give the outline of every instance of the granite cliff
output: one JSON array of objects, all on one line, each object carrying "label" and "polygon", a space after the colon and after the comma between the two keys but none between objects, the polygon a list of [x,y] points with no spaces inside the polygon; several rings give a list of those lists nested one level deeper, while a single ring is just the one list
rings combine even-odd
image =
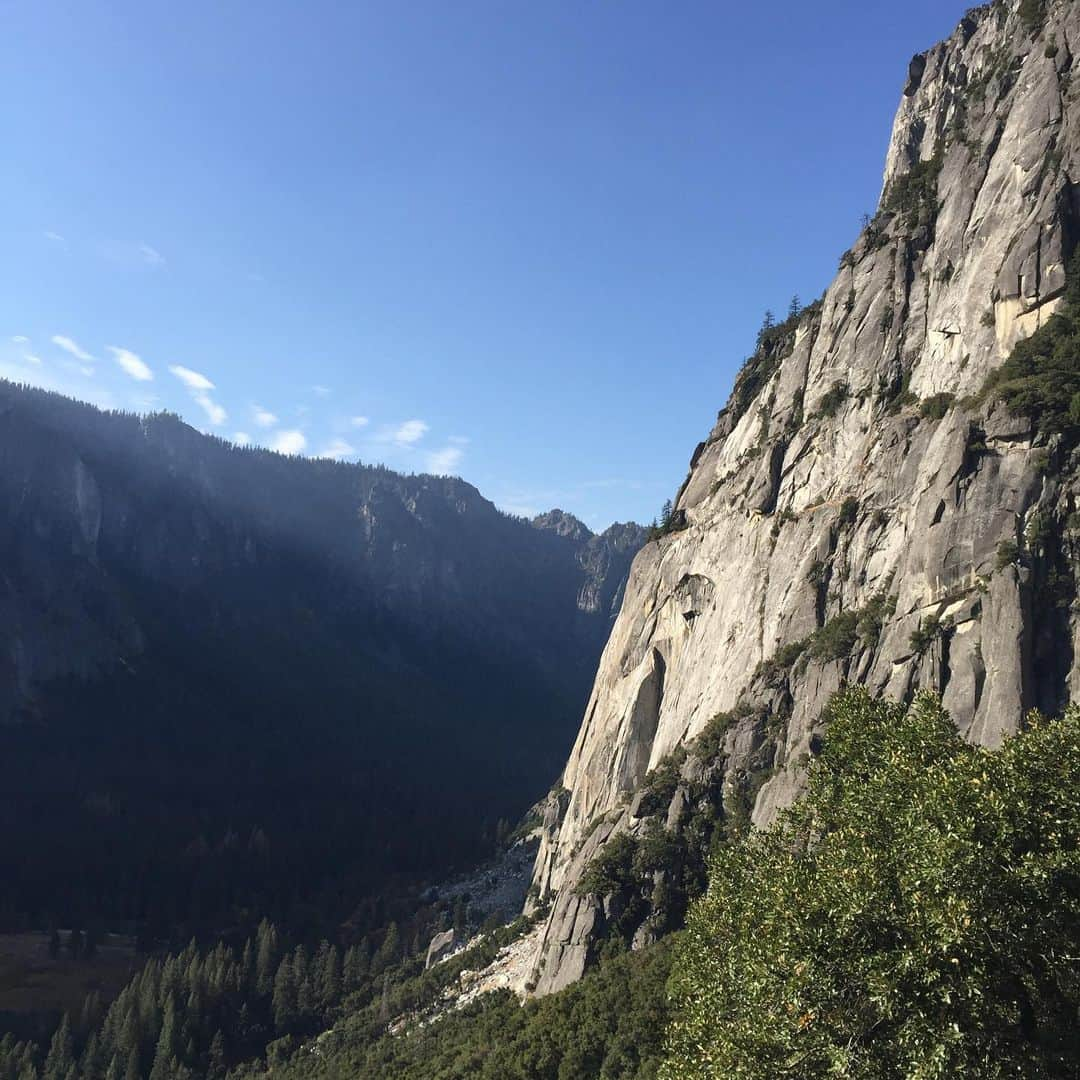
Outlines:
[{"label": "granite cliff", "polygon": [[[1006,358],[1068,302],[1068,267],[1080,233],[1080,86],[1072,81],[1074,53],[1080,46],[1080,6],[1069,0],[1009,0],[970,10],[950,38],[911,61],[889,147],[880,203],[821,299],[781,326],[765,328],[711,434],[696,448],[668,533],[639,552],[560,786],[548,798],[533,895],[552,902],[534,960],[532,986],[544,994],[578,979],[614,925],[636,945],[664,930],[667,881],[659,869],[631,894],[587,882],[590,868],[623,837],[677,840],[705,790],[715,793],[720,818],[766,825],[797,796],[832,693],[849,681],[897,699],[933,687],[969,740],[992,746],[1017,728],[1026,709],[1054,710],[1080,693],[1076,588],[1078,462],[1071,442],[984,390]],[[711,753],[686,753],[707,740]]]}]

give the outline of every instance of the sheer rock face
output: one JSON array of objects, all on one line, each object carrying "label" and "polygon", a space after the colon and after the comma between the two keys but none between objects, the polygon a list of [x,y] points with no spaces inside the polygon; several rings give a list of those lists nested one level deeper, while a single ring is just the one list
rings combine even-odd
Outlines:
[{"label": "sheer rock face", "polygon": [[[820,302],[749,362],[715,428],[696,452],[676,505],[687,527],[647,545],[637,556],[538,855],[533,884],[553,901],[533,976],[540,994],[558,989],[582,975],[603,913],[603,902],[574,892],[585,867],[611,834],[635,827],[631,802],[648,771],[721,712],[753,709],[724,736],[728,775],[734,784],[765,740],[773,740],[771,776],[754,793],[753,821],[763,826],[798,795],[804,763],[828,698],[849,680],[901,699],[923,686],[938,689],[959,726],[973,740],[993,747],[1033,705],[1053,709],[1080,689],[1080,672],[1073,656],[1077,615],[1047,602],[1029,571],[1000,556],[1003,543],[1036,544],[1038,513],[1065,522],[1073,506],[1072,468],[1036,439],[1028,424],[996,408],[965,404],[1020,338],[1029,334],[1060,305],[1080,217],[1080,84],[1068,85],[1074,53],[1080,46],[1080,4],[1050,0],[1043,28],[1028,29],[1015,1],[973,10],[949,39],[912,62],[889,149],[882,202]],[[861,633],[849,652],[763,670],[761,665],[844,612],[860,611],[884,596],[896,600],[876,635]],[[929,196],[920,202],[909,194],[918,176],[930,175]],[[934,413],[918,403],[940,393],[957,396]]]}]

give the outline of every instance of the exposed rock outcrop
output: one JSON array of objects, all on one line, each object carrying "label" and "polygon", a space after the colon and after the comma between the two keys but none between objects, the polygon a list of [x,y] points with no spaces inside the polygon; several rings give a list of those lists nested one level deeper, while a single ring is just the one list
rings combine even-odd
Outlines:
[{"label": "exposed rock outcrop", "polygon": [[[535,965],[538,992],[554,991],[582,975],[605,917],[604,898],[578,893],[586,866],[613,836],[638,829],[634,800],[646,775],[723,713],[731,716],[720,751],[727,791],[739,784],[760,826],[799,795],[807,755],[813,753],[826,702],[843,683],[854,680],[895,698],[934,687],[968,738],[992,746],[1016,728],[1028,707],[1056,708],[1080,690],[1076,658],[1077,614],[1030,561],[1061,556],[1040,550],[1044,520],[1069,544],[1076,463],[1001,406],[973,401],[991,371],[1061,305],[1080,223],[1080,101],[1069,75],[1080,38],[1080,5],[1064,0],[1039,5],[1011,0],[972,10],[949,39],[912,61],[889,147],[881,204],[820,301],[784,326],[765,334],[707,440],[697,450],[675,506],[682,528],[643,548],[635,562],[562,783],[568,792],[544,835],[535,870],[536,892],[553,902]],[[666,819],[676,829],[686,796],[676,791]]]}]

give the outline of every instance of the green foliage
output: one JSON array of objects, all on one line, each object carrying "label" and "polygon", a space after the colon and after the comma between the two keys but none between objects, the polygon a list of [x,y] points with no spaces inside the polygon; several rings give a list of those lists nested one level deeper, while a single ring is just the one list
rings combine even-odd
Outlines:
[{"label": "green foliage", "polygon": [[909,708],[872,700],[864,690],[851,690],[834,700],[823,751],[811,764],[806,801],[783,816],[775,828],[718,851],[712,862],[708,894],[693,909],[670,983],[677,1015],[669,1031],[669,1057],[660,1074],[668,1080],[863,1078],[1073,1077],[1080,1050],[1076,1022],[1080,984],[1075,958],[1080,950],[1080,710],[1072,708],[1057,722],[1033,716],[1029,729],[994,753],[965,743],[937,701],[924,694]]},{"label": "green foliage", "polygon": [[806,651],[810,638],[805,638],[790,642],[782,646],[769,658],[760,662],[754,673],[754,678],[763,680],[767,685],[774,685],[785,677]]},{"label": "green foliage", "polygon": [[647,532],[647,536],[650,541],[655,541],[666,535],[686,529],[689,525],[684,510],[674,510],[672,501],[668,499],[663,505],[659,519],[652,522]]},{"label": "green foliage", "polygon": [[574,890],[580,895],[605,896],[619,891],[634,880],[633,867],[636,850],[636,840],[627,833],[622,832],[608,840],[588,866]]},{"label": "green foliage", "polygon": [[798,662],[808,660],[824,663],[845,658],[861,643],[864,648],[876,648],[884,622],[895,612],[896,596],[888,596],[887,587],[880,591],[862,608],[839,613],[808,637],[787,643],[770,658],[760,663],[753,676],[762,679],[769,685],[776,685],[787,676]]},{"label": "green foliage", "polygon": [[837,520],[838,525],[843,527],[854,523],[857,517],[860,505],[859,500],[853,496],[848,496],[842,501]]},{"label": "green foliage", "polygon": [[907,226],[912,227],[923,221],[931,221],[936,217],[938,180],[943,163],[941,153],[936,153],[932,158],[918,161],[909,172],[894,179],[886,193],[884,203],[886,209],[900,215]]},{"label": "green foliage", "polygon": [[1019,16],[1025,31],[1032,35],[1037,34],[1044,24],[1046,17],[1046,0],[1022,0],[1019,9]]},{"label": "green foliage", "polygon": [[932,616],[920,620],[916,628],[911,634],[909,640],[910,647],[914,653],[921,655],[927,651],[930,647],[941,635],[944,628],[937,616]]},{"label": "green foliage", "polygon": [[[391,923],[372,959],[371,940],[344,949],[324,941],[313,949],[300,945],[288,949],[275,928],[265,920],[241,950],[220,944],[202,951],[193,943],[178,953],[149,960],[104,1012],[89,1000],[77,1026],[65,1018],[52,1037],[47,1054],[33,1044],[0,1039],[0,1080],[38,1080],[38,1072],[24,1078],[20,1071],[26,1059],[49,1063],[40,1080],[101,1080],[102,1076],[130,1080],[223,1080],[228,1068],[263,1057],[284,1062],[300,1044],[347,1015],[370,1031],[381,1034],[386,1018],[431,1008],[466,967],[476,970],[492,962],[500,949],[530,928],[530,920],[521,920],[493,930],[472,947],[425,972],[422,955],[406,955],[393,963],[393,957],[406,952],[398,924]],[[416,930],[421,946],[426,945],[430,930]]]},{"label": "green foliage", "polygon": [[[582,1080],[591,1076],[608,1080],[654,1080],[657,1074],[668,1013],[665,985],[670,971],[672,944],[669,939],[641,952],[607,951],[596,968],[567,990],[521,1005],[508,990],[488,993],[459,1011],[451,1011],[435,1022],[395,1036],[349,1020],[322,1043],[318,1054],[301,1050],[286,1063],[273,1068],[274,1080],[553,1080]],[[253,1077],[267,1075],[260,1070],[242,1075]]]},{"label": "green foliage", "polygon": [[829,620],[810,637],[807,647],[807,655],[812,659],[824,663],[844,658],[850,655],[854,648],[858,638],[859,611],[852,610],[841,613]]},{"label": "green foliage", "polygon": [[864,608],[859,611],[856,626],[858,637],[862,639],[868,648],[875,648],[879,642],[881,632],[886,621],[894,614],[896,605],[896,595],[889,596],[887,591],[883,590],[876,595]]},{"label": "green foliage", "polygon": [[819,400],[815,416],[825,418],[830,418],[834,417],[843,403],[849,397],[850,391],[846,383],[839,381],[835,381],[830,388]]},{"label": "green foliage", "polygon": [[720,757],[727,734],[738,721],[750,714],[750,709],[745,707],[720,713],[711,719],[693,743],[693,752],[695,757],[704,762],[712,762]]},{"label": "green foliage", "polygon": [[921,417],[940,421],[955,404],[955,395],[947,392],[942,392],[920,401],[919,412]]},{"label": "green foliage", "polygon": [[989,375],[978,396],[979,400],[1002,400],[1013,414],[1029,416],[1042,435],[1061,434],[1072,444],[1080,437],[1080,251],[1070,264],[1066,294],[1059,312],[1052,316],[1029,337],[1018,341],[1009,358]]},{"label": "green foliage", "polygon": [[681,745],[658,763],[647,775],[641,789],[640,815],[645,816],[654,812],[661,807],[666,807],[674,794],[680,778],[680,770],[687,757],[687,749]]},{"label": "green foliage", "polygon": [[735,384],[727,409],[735,422],[742,418],[782,362],[793,350],[796,331],[801,324],[820,310],[821,304],[820,299],[789,316],[783,323],[775,324],[770,313],[766,312],[766,317],[758,336],[755,352],[746,361],[736,378]]},{"label": "green foliage", "polygon": [[996,553],[995,567],[998,571],[1002,570],[1013,564],[1018,560],[1020,552],[1018,544],[1014,541],[1010,540],[1004,540],[999,543]]}]

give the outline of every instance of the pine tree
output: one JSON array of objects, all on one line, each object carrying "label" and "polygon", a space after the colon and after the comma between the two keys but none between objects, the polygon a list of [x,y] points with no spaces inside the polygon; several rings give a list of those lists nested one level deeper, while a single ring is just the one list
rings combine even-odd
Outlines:
[{"label": "pine tree", "polygon": [[273,988],[279,955],[279,943],[277,929],[265,919],[260,923],[257,933],[256,966],[256,991],[261,996],[268,996]]},{"label": "pine tree", "polygon": [[296,989],[297,1014],[301,1024],[308,1024],[314,1012],[315,1000],[315,989],[313,983],[313,971],[306,952],[303,946],[297,946],[293,954],[293,977]]},{"label": "pine tree", "polygon": [[320,950],[320,957],[318,971],[318,1002],[321,1009],[325,1011],[335,1006],[341,995],[341,966],[339,952],[337,948],[324,942]]},{"label": "pine tree", "polygon": [[100,1019],[102,1010],[100,993],[95,990],[85,996],[80,1018],[79,1031],[84,1034],[94,1030],[97,1026]]},{"label": "pine tree", "polygon": [[386,972],[383,977],[379,1016],[380,1022],[386,1024],[390,1018],[389,989],[390,973]]},{"label": "pine tree", "polygon": [[802,309],[801,308],[799,296],[796,293],[792,298],[789,306],[788,315],[788,319],[794,319],[798,317]]},{"label": "pine tree", "polygon": [[176,1068],[177,1034],[175,999],[170,995],[167,1003],[150,1074],[150,1080],[170,1080]]},{"label": "pine tree", "polygon": [[297,1019],[297,990],[291,957],[286,956],[279,965],[273,983],[272,1004],[275,1029],[280,1034],[287,1034],[295,1027]]},{"label": "pine tree", "polygon": [[669,499],[664,502],[661,512],[660,523],[660,529],[665,532],[670,528],[672,519],[673,509],[672,501]]},{"label": "pine tree", "polygon": [[67,1073],[75,1065],[74,1052],[74,1046],[69,1015],[65,1013],[59,1026],[53,1036],[45,1063],[43,1080],[66,1080]]},{"label": "pine tree", "polygon": [[226,1064],[224,1037],[222,1031],[218,1030],[212,1039],[208,1055],[207,1072],[208,1080],[220,1080],[225,1076]]},{"label": "pine tree", "polygon": [[87,1042],[82,1055],[80,1064],[83,1075],[87,1077],[95,1077],[101,1075],[104,1071],[104,1063],[106,1059],[102,1052],[100,1038],[95,1030]]},{"label": "pine tree", "polygon": [[239,967],[239,974],[240,982],[236,989],[254,987],[255,975],[255,952],[252,942],[249,938],[245,943]]},{"label": "pine tree", "polygon": [[399,927],[396,922],[391,922],[382,943],[372,960],[371,971],[373,975],[381,974],[400,959],[401,947]]},{"label": "pine tree", "polygon": [[352,946],[346,951],[343,973],[344,990],[348,992],[358,989],[367,974],[368,966],[368,953],[366,943]]},{"label": "pine tree", "polygon": [[459,895],[456,899],[453,911],[453,927],[455,931],[462,932],[465,930],[468,924],[468,911],[467,904],[464,897]]}]

